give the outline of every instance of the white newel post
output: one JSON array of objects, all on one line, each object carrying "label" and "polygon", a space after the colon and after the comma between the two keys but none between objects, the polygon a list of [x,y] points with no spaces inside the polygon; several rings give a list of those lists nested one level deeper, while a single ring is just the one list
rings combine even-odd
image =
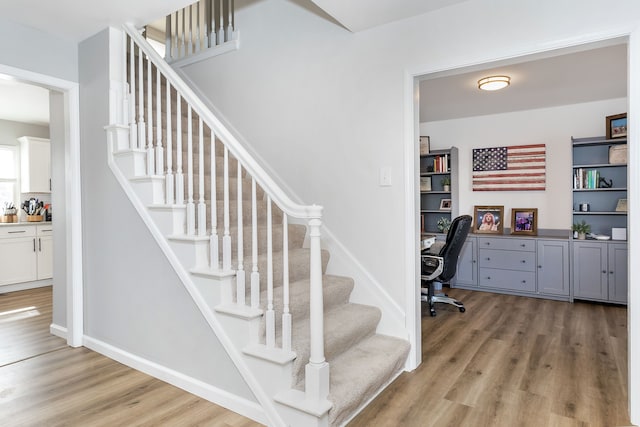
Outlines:
[{"label": "white newel post", "polygon": [[322,269],[320,233],[321,222],[320,218],[311,218],[309,222],[310,252],[310,359],[305,368],[306,379],[305,390],[308,399],[319,400],[327,398],[329,391],[329,364],[325,361],[324,348],[323,299],[322,278]]}]

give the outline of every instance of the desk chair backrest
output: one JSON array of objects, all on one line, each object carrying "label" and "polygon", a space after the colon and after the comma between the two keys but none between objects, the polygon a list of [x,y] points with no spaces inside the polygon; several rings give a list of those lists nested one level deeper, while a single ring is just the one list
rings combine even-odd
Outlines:
[{"label": "desk chair backrest", "polygon": [[471,226],[472,217],[468,215],[463,215],[453,219],[446,238],[445,244],[441,249],[438,255],[444,259],[444,268],[437,280],[443,282],[447,282],[455,276],[456,272],[457,264],[460,253],[465,242]]}]

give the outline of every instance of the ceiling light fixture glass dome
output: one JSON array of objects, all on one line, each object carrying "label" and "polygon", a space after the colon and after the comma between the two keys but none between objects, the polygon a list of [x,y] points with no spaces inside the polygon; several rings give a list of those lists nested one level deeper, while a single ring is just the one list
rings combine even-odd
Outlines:
[{"label": "ceiling light fixture glass dome", "polygon": [[478,81],[478,88],[482,90],[491,91],[502,89],[510,85],[510,77],[501,75],[499,76],[491,76],[483,78]]}]

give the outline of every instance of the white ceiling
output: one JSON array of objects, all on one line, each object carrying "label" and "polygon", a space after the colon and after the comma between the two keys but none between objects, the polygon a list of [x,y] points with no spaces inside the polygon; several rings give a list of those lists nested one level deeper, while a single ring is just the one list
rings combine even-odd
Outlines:
[{"label": "white ceiling", "polygon": [[[420,122],[538,108],[626,96],[626,44],[617,47],[600,49],[543,59],[532,60],[522,59],[515,63],[495,65],[483,65],[472,70],[459,70],[448,75],[428,76],[421,84]],[[78,43],[109,25],[119,25],[128,21],[140,26],[158,19],[170,12],[189,4],[192,0],[108,0],[59,0],[53,1],[31,0],[0,0],[1,17],[11,17],[11,20]],[[358,31],[417,15],[465,1],[455,0],[311,0],[349,30]],[[40,88],[18,86],[12,87],[3,81],[0,85],[0,119],[42,123],[48,107],[48,93],[45,102],[37,101],[45,98]],[[512,75],[512,85],[504,91],[488,93],[477,90],[477,79],[496,72]],[[235,4],[249,3],[263,0],[239,0]],[[242,29],[242,22],[238,22],[238,28]]]}]

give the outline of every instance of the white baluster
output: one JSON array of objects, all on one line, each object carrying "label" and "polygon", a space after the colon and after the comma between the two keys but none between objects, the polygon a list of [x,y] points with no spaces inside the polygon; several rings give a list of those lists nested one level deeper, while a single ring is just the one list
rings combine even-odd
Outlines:
[{"label": "white baluster", "polygon": [[216,172],[215,135],[212,129],[211,131],[210,138],[210,183],[211,223],[210,250],[210,264],[211,268],[216,270],[220,268],[219,253],[219,244],[217,232],[217,199],[216,192],[217,194]]},{"label": "white baluster", "polygon": [[204,152],[204,135],[202,118],[199,118],[198,124],[199,144],[198,160],[199,168],[199,178],[198,182],[199,190],[198,216],[197,220],[198,230],[198,236],[206,236],[206,206],[204,194],[205,179],[204,178],[205,173]]},{"label": "white baluster", "polygon": [[252,202],[251,214],[252,218],[252,261],[253,263],[251,277],[251,308],[259,308],[260,298],[260,289],[259,280],[260,278],[258,268],[258,239],[257,216],[256,184],[256,183],[254,178],[252,178],[251,198]]},{"label": "white baluster", "polygon": [[130,37],[129,65],[130,69],[129,83],[130,87],[129,97],[130,103],[129,112],[130,134],[130,149],[137,148],[137,126],[135,117],[136,115],[136,107],[135,109],[136,95],[135,52],[135,47],[134,40]]},{"label": "white baluster", "polygon": [[189,17],[188,38],[188,50],[187,54],[190,55],[193,53],[193,10],[192,5],[188,6],[189,13]]},{"label": "white baluster", "polygon": [[190,105],[187,105],[187,186],[188,186],[186,214],[187,216],[187,235],[195,235],[195,214],[194,193],[193,160],[193,141],[192,118],[192,109]]},{"label": "white baluster", "polygon": [[223,270],[231,270],[231,240],[229,226],[229,178],[228,155],[228,149],[225,145],[224,150],[223,179],[223,222],[224,229],[223,240]]},{"label": "white baluster", "polygon": [[288,222],[287,215],[283,212],[283,231],[282,235],[283,243],[283,303],[282,328],[282,348],[286,351],[291,351],[291,335],[292,319],[289,308],[289,270],[288,247]]},{"label": "white baluster", "polygon": [[165,59],[167,62],[171,62],[172,54],[172,37],[173,39],[171,22],[173,14],[166,16],[165,25]]},{"label": "white baluster", "polygon": [[147,56],[147,114],[148,118],[147,139],[147,175],[151,176],[155,174],[155,161],[153,141],[153,103],[152,66],[150,58]]},{"label": "white baluster", "polygon": [[272,348],[275,346],[275,314],[273,304],[273,268],[272,235],[272,209],[270,197],[268,195],[267,200],[267,298],[266,325],[266,343],[267,347]]},{"label": "white baluster", "polygon": [[242,176],[242,168],[239,161],[237,161],[237,253],[238,263],[236,275],[237,283],[237,303],[241,305],[245,305],[245,274],[243,262],[244,253],[243,242],[243,221]]},{"label": "white baluster", "polygon": [[185,23],[186,17],[185,18],[186,13],[184,8],[181,12],[182,16],[182,22],[181,37],[181,41],[182,49],[181,47],[180,57],[182,57],[186,56],[186,27]]},{"label": "white baluster", "polygon": [[329,366],[325,359],[324,348],[323,300],[322,283],[322,268],[320,234],[321,220],[313,217],[309,222],[310,254],[310,358],[305,370],[306,375],[305,388],[307,398],[313,400],[326,399],[329,389]]},{"label": "white baluster", "polygon": [[179,59],[180,57],[180,44],[179,33],[180,29],[179,22],[179,13],[177,10],[174,15],[174,32],[173,30],[174,36],[174,41],[171,43],[174,45],[174,49],[172,58]]},{"label": "white baluster", "polygon": [[230,41],[233,39],[234,23],[234,1],[232,0],[227,0],[228,2],[228,26],[226,32],[226,36],[225,41]]},{"label": "white baluster", "polygon": [[156,162],[155,167],[155,174],[161,175],[164,169],[164,149],[162,145],[162,113],[161,108],[162,104],[161,83],[161,77],[160,70],[156,67],[156,110],[157,114],[156,127],[156,137],[155,158]]},{"label": "white baluster", "polygon": [[198,53],[200,50],[200,45],[201,37],[200,30],[201,32],[200,19],[200,2],[196,3],[196,19],[195,40],[195,48],[194,53]]},{"label": "white baluster", "polygon": [[143,53],[141,49],[138,49],[138,115],[139,113],[138,122],[138,148],[143,149],[145,148],[146,136],[145,130],[144,109],[144,84],[143,61]]},{"label": "white baluster", "polygon": [[166,135],[167,141],[166,162],[167,166],[165,180],[165,189],[166,195],[165,200],[168,205],[172,205],[175,201],[174,194],[174,178],[172,169],[173,165],[172,159],[173,157],[172,135],[171,92],[171,86],[169,81],[166,81]]},{"label": "white baluster", "polygon": [[176,200],[176,204],[180,205],[184,204],[184,179],[182,167],[182,161],[183,157],[182,148],[182,105],[181,95],[177,92],[176,107],[176,113],[177,117],[176,128],[176,181],[175,186]]}]

